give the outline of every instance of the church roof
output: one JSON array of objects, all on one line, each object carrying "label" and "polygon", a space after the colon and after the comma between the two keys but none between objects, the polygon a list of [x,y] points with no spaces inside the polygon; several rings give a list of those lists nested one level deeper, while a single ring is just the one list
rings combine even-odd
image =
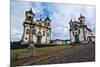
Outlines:
[{"label": "church roof", "polygon": [[73,22],[71,18],[69,24],[71,24]]},{"label": "church roof", "polygon": [[80,16],[78,19],[85,18],[85,15],[84,17],[81,13]]},{"label": "church roof", "polygon": [[49,17],[47,16],[48,17],[44,20],[46,21],[47,20],[51,21]]},{"label": "church roof", "polygon": [[88,25],[83,25],[83,27],[84,27],[91,32],[93,31],[91,29],[86,26]]},{"label": "church roof", "polygon": [[32,8],[28,11],[26,11],[26,14],[29,13],[33,15],[36,15],[32,12]]}]

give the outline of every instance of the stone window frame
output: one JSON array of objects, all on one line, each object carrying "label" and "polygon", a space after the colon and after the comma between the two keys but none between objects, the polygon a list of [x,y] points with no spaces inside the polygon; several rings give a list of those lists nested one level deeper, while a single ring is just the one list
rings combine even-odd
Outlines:
[{"label": "stone window frame", "polygon": [[26,40],[29,38],[25,37],[25,41]]},{"label": "stone window frame", "polygon": [[45,36],[45,31],[43,31],[43,36]]},{"label": "stone window frame", "polygon": [[26,34],[29,34],[29,29],[26,29]]},{"label": "stone window frame", "polygon": [[73,34],[74,36],[74,32],[73,30]]},{"label": "stone window frame", "polygon": [[31,19],[33,17],[29,16],[28,15],[28,19]]}]

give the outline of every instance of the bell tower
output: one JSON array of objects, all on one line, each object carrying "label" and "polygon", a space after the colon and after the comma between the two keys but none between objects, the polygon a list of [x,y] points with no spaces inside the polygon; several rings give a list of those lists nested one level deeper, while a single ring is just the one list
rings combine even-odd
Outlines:
[{"label": "bell tower", "polygon": [[84,25],[85,21],[85,18],[81,13],[80,15],[81,16],[77,19],[81,22],[79,23]]},{"label": "bell tower", "polygon": [[71,18],[69,24],[70,26],[70,30],[72,28],[72,24],[73,22]]},{"label": "bell tower", "polygon": [[32,7],[29,11],[26,11],[25,16],[25,20],[23,24],[24,28],[24,30],[22,38],[21,44],[29,44],[33,41],[32,38],[32,27],[33,19],[35,15],[32,11]]},{"label": "bell tower", "polygon": [[83,32],[84,41],[86,41],[86,37],[85,30],[84,25],[85,27],[84,22],[85,24],[85,18],[81,13],[79,18],[78,18],[80,22],[79,22],[82,28]]},{"label": "bell tower", "polygon": [[47,15],[47,18],[43,21],[45,21],[46,33],[46,43],[50,43],[51,33],[51,23],[50,25],[51,21],[50,19]]}]

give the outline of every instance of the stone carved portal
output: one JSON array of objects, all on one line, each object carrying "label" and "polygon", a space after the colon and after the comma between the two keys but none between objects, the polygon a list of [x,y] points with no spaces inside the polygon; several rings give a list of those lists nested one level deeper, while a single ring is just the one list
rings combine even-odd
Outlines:
[{"label": "stone carved portal", "polygon": [[75,43],[79,43],[79,35],[75,35]]},{"label": "stone carved portal", "polygon": [[41,32],[38,32],[37,37],[37,44],[41,44],[41,40],[42,36]]}]

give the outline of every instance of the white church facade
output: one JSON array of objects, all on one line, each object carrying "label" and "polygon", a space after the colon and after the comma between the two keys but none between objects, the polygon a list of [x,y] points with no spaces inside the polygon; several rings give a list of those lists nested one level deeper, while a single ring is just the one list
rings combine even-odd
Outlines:
[{"label": "white church facade", "polygon": [[95,41],[95,37],[93,36],[92,31],[90,28],[89,29],[87,25],[85,25],[86,16],[85,18],[81,13],[80,16],[78,19],[79,20],[73,20],[75,21],[71,20],[70,20],[69,24],[70,26],[70,30],[69,28],[70,35],[71,43],[79,43],[79,42],[83,43],[94,42]]},{"label": "white church facade", "polygon": [[[21,40],[21,44],[28,44],[32,43],[37,44],[50,44],[51,40],[51,21],[48,16],[43,20],[40,18],[40,19],[35,21],[34,18],[35,14],[33,12],[31,8],[28,12],[27,10],[25,14],[25,19],[23,25],[24,26],[23,35]],[[95,38],[92,33],[92,30],[86,25],[85,24],[86,17],[85,17],[81,14],[79,18],[77,19],[79,20],[73,20],[75,21],[71,20],[70,20],[69,24],[70,26],[70,30],[69,28],[70,36],[69,34],[70,38],[70,42],[73,43],[77,43],[81,42],[82,43],[95,42]]]},{"label": "white church facade", "polygon": [[26,11],[25,15],[25,17],[26,15],[25,20],[23,24],[24,27],[23,34],[21,42],[21,44],[28,44],[32,43],[37,44],[49,44],[50,43],[51,35],[51,21],[48,16],[44,21],[40,18],[39,20],[34,21],[34,17],[35,15],[32,11],[32,9],[28,10],[30,11]]}]

